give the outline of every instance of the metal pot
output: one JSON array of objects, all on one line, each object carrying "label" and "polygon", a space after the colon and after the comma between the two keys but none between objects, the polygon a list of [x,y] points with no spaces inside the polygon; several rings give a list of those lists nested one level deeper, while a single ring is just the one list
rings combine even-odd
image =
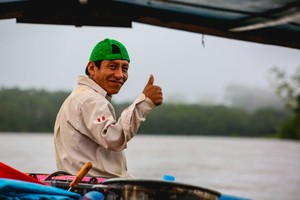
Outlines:
[{"label": "metal pot", "polygon": [[137,179],[112,178],[106,180],[100,185],[94,185],[93,190],[101,191],[104,195],[106,200],[217,200],[221,195],[221,193],[210,189],[194,186],[176,182],[165,181],[161,180]]}]

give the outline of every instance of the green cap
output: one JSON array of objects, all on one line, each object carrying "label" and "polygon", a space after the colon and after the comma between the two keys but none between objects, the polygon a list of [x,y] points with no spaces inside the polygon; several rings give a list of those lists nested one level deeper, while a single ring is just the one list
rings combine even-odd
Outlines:
[{"label": "green cap", "polygon": [[[116,59],[126,60],[130,63],[130,59],[127,51],[124,45],[118,41],[117,41],[113,39],[106,38],[106,39],[99,42],[94,48],[90,56],[90,61],[109,60],[118,60]],[[88,74],[87,71],[87,67],[86,70],[86,74]]]},{"label": "green cap", "polygon": [[107,38],[104,40],[99,42],[94,48],[90,56],[90,61],[105,60],[114,60],[118,59],[130,61],[130,59],[127,51],[124,45],[118,41],[111,39]]}]

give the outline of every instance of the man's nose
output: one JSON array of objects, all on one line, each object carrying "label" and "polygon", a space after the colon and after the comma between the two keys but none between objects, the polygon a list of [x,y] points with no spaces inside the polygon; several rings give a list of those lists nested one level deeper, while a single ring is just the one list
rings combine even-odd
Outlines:
[{"label": "man's nose", "polygon": [[124,74],[122,70],[122,68],[117,68],[114,73],[115,77],[119,78],[119,79],[123,78]]}]

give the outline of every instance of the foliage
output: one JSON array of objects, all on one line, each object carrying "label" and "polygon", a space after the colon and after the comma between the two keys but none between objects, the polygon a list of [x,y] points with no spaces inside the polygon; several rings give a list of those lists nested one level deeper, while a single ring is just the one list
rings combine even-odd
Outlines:
[{"label": "foliage", "polygon": [[285,104],[286,108],[294,114],[290,118],[284,122],[279,131],[279,135],[283,138],[294,139],[300,140],[300,67],[289,77],[287,77],[286,72],[278,68],[274,67],[271,71],[271,74],[274,76],[272,80],[277,94],[282,100]]},{"label": "foliage", "polygon": [[[260,137],[274,137],[278,130],[280,122],[281,123],[289,117],[289,113],[282,111],[269,108],[260,109],[254,112],[248,112],[245,110],[238,108],[232,108],[220,105],[218,106],[196,105],[177,104],[164,104],[151,111],[147,117],[146,122],[142,124],[139,130],[140,133],[148,134],[181,135],[198,135],[221,136],[237,136]],[[122,110],[130,104],[123,104],[115,107],[119,115]]]},{"label": "foliage", "polygon": [[54,121],[59,108],[61,104],[67,95],[65,92],[56,92],[50,93],[43,90],[38,91],[36,90],[25,90],[23,91],[17,88],[7,89],[2,88],[0,91],[0,105],[1,109],[0,114],[0,131],[27,132],[43,132],[52,131],[54,125]]},{"label": "foliage", "polygon": [[272,134],[276,133],[277,125],[285,115],[279,111],[271,110],[267,109],[258,111],[251,113],[241,109],[233,108],[222,106],[183,105],[165,105],[164,107],[158,108],[150,114],[147,120],[147,123],[143,124],[141,128],[141,132],[147,132],[159,134],[165,134],[172,133],[170,134],[199,135],[208,135],[212,136],[216,135],[221,136],[254,136],[252,137],[272,135]]},{"label": "foliage", "polygon": [[[214,106],[183,104],[170,104],[166,103],[161,106],[154,108],[147,116],[147,120],[141,126],[139,130],[140,134],[158,134],[181,135],[238,136],[263,137],[270,136],[274,136],[278,130],[278,125],[290,117],[287,112],[266,108],[251,112],[238,108],[227,107],[222,105]],[[0,91],[0,131],[25,132],[53,132],[53,128],[57,112],[64,100],[69,94],[69,92],[47,92],[43,90],[21,90],[16,88],[8,89],[2,88]],[[130,103],[114,104],[118,117],[123,110]]]}]

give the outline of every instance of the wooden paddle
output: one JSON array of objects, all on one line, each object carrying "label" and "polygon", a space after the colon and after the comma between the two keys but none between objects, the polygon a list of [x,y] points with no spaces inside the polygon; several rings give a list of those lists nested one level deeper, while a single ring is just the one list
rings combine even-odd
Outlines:
[{"label": "wooden paddle", "polygon": [[72,189],[76,188],[81,181],[86,175],[92,167],[92,163],[91,162],[87,162],[81,169],[77,174],[73,181],[71,182],[69,186],[70,186],[69,190],[68,191],[70,191]]}]

